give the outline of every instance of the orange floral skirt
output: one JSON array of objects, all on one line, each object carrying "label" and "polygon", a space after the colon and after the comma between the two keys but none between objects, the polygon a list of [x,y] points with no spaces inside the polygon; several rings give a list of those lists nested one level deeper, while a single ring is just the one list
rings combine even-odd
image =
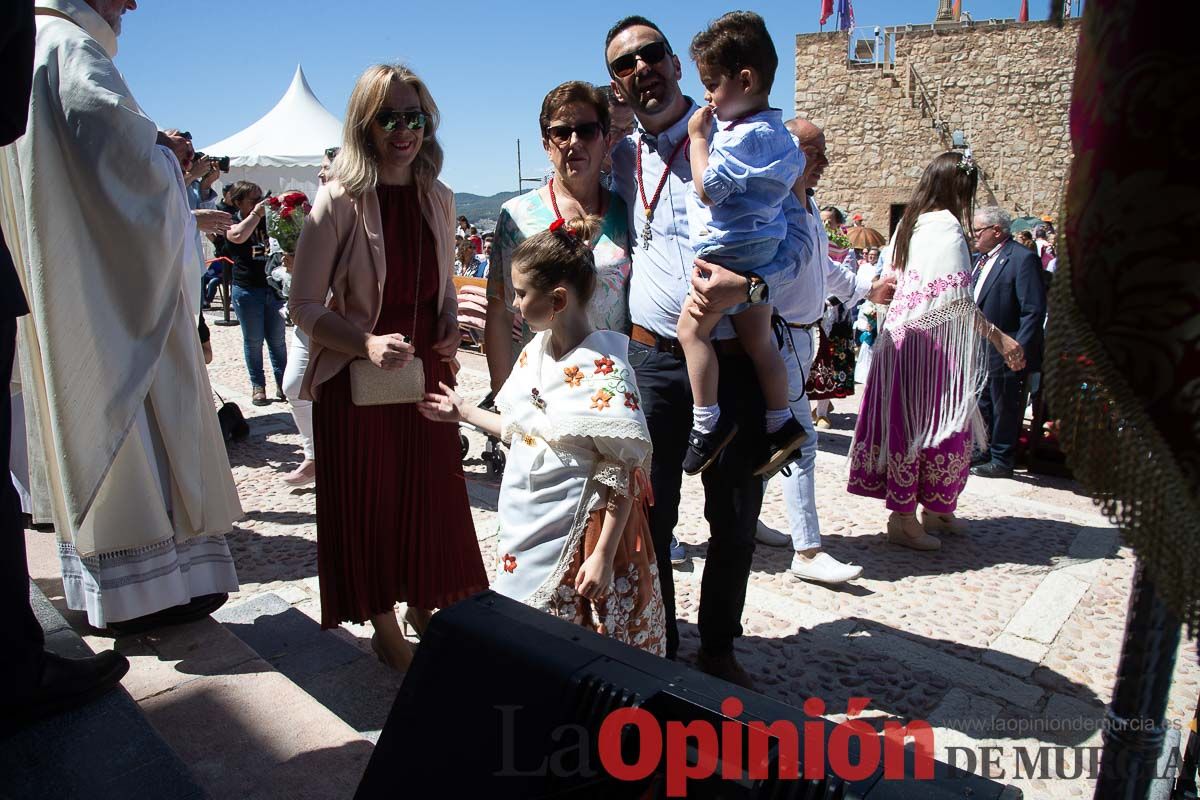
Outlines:
[{"label": "orange floral skirt", "polygon": [[582,564],[594,552],[600,535],[605,512],[603,508],[590,512],[580,544],[570,556],[570,563],[557,588],[551,593],[542,610],[633,646],[666,657],[665,618],[660,586],[644,503],[636,501],[618,544],[613,565],[613,583],[608,592],[594,603],[576,592],[575,582]]}]

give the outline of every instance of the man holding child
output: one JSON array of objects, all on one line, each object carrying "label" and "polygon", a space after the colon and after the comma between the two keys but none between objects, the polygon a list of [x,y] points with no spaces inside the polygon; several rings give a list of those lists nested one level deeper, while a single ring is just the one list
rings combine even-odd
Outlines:
[{"label": "man holding child", "polygon": [[[692,172],[687,156],[689,120],[700,108],[680,91],[681,64],[661,30],[647,18],[632,15],[617,22],[606,36],[605,55],[615,95],[633,109],[641,130],[617,144],[612,154],[614,189],[628,205],[633,258],[628,300],[632,324],[630,351],[654,448],[651,477],[655,501],[649,520],[658,564],[668,564],[671,535],[677,521],[683,468],[693,421],[683,410],[694,406],[678,325],[686,299],[702,313],[714,313],[740,304],[767,301],[770,287],[757,276],[694,260],[686,198],[693,189]],[[696,663],[703,671],[749,688],[753,681],[733,656],[733,640],[742,633],[740,622],[755,543],[755,532],[763,494],[763,479],[753,474],[767,459],[768,444],[764,426],[766,407],[754,367],[726,319],[716,326],[713,343],[719,371],[718,398],[721,414],[737,424],[738,432],[702,473],[710,533],[699,608],[700,650]],[[667,655],[674,659],[679,645],[672,570],[660,569],[667,624]],[[798,262],[797,245],[809,252],[814,244],[801,231],[780,248],[781,280],[793,273]]]}]

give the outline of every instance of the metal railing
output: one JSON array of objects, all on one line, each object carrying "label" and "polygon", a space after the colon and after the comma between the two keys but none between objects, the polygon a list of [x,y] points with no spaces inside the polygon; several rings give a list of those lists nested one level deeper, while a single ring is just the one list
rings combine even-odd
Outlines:
[{"label": "metal railing", "polygon": [[893,31],[877,26],[865,26],[848,29],[847,61],[852,65],[871,65],[885,71],[893,70],[895,66],[896,37]]}]

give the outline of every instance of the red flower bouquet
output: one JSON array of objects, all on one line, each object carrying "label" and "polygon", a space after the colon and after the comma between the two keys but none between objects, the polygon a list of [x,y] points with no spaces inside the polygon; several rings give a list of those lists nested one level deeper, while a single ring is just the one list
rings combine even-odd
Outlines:
[{"label": "red flower bouquet", "polygon": [[311,207],[304,192],[294,191],[275,197],[271,197],[268,201],[267,228],[269,236],[275,238],[284,253],[294,253],[302,227]]}]

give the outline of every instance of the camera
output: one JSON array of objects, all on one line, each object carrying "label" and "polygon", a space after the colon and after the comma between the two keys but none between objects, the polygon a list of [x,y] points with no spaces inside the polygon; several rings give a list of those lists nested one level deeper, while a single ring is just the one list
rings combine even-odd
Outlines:
[{"label": "camera", "polygon": [[230,156],[225,156],[221,157],[209,156],[201,152],[197,152],[194,157],[198,160],[203,159],[215,164],[219,171],[223,173],[228,173],[230,168]]}]

